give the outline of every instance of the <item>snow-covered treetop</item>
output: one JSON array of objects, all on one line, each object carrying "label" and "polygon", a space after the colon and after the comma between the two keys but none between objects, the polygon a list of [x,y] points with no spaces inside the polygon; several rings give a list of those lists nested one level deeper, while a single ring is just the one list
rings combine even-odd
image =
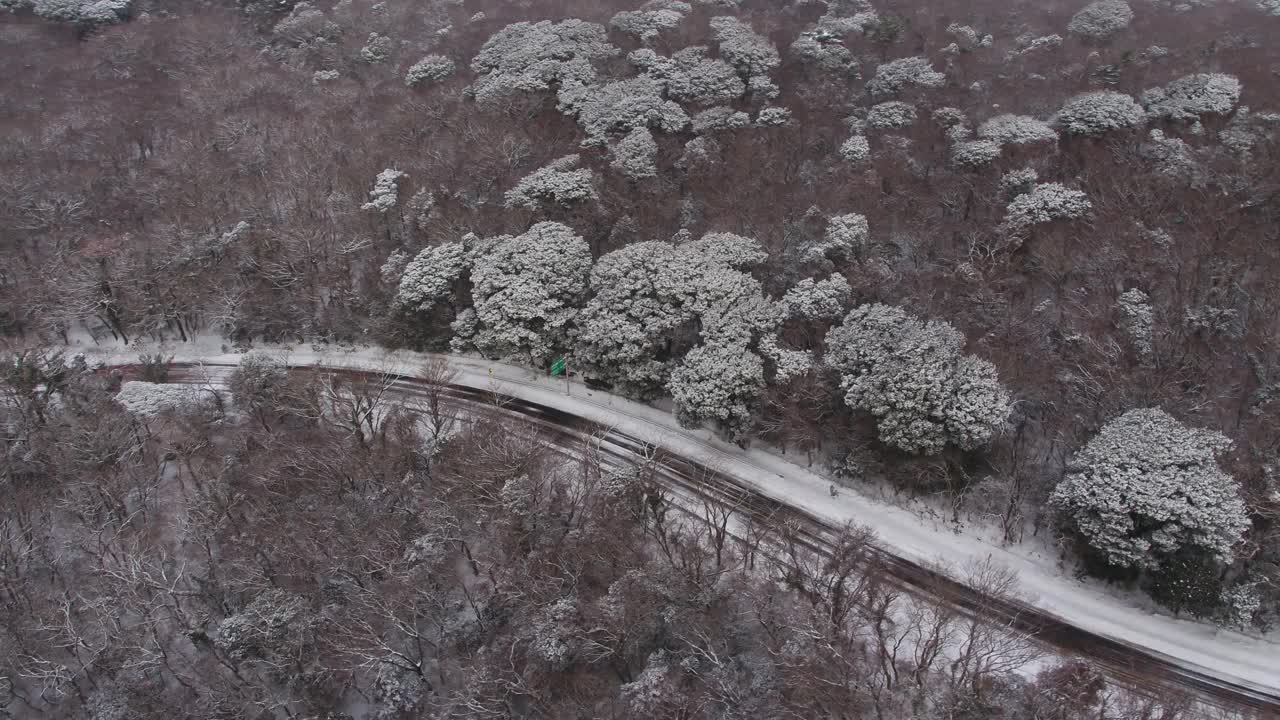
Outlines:
[{"label": "snow-covered treetop", "polygon": [[870,156],[870,143],[866,136],[861,134],[855,134],[841,144],[839,149],[839,153],[842,158],[849,163],[856,166],[865,162]]},{"label": "snow-covered treetop", "polygon": [[435,304],[452,297],[454,285],[468,266],[469,260],[467,248],[459,241],[426,248],[407,264],[401,276],[395,302],[397,306],[409,310],[427,310]]},{"label": "snow-covered treetop", "polygon": [[871,128],[881,130],[906,128],[916,121],[916,109],[914,105],[900,101],[888,101],[871,107],[866,118],[866,125]]},{"label": "snow-covered treetop", "polygon": [[412,87],[427,83],[438,83],[453,74],[456,68],[455,63],[449,58],[442,55],[428,55],[410,67],[406,74],[405,81],[406,85]]},{"label": "snow-covered treetop", "polygon": [[652,134],[647,128],[637,127],[611,148],[611,167],[623,175],[633,179],[641,179],[655,177],[658,171],[656,163],[658,148]]},{"label": "snow-covered treetop", "polygon": [[978,168],[986,166],[1000,156],[1001,146],[993,140],[981,139],[977,140],[962,140],[951,145],[951,162],[958,167],[965,168]]},{"label": "snow-covered treetop", "polygon": [[1240,98],[1241,84],[1235,76],[1219,73],[1196,73],[1172,81],[1161,88],[1152,88],[1142,94],[1141,100],[1150,118],[1194,122],[1205,114],[1228,114],[1234,109]]},{"label": "snow-covered treetop", "polygon": [[1129,338],[1137,354],[1144,356],[1150,355],[1153,350],[1153,337],[1154,327],[1153,312],[1147,294],[1136,288],[1132,288],[1118,297],[1118,307],[1121,317],[1121,326]]},{"label": "snow-covered treetop", "polygon": [[572,154],[556,160],[521,179],[514,188],[505,194],[506,207],[522,206],[533,209],[544,203],[551,203],[563,206],[598,199],[593,183],[593,172],[588,168],[574,168],[581,160],[580,155]]},{"label": "snow-covered treetop", "polygon": [[874,75],[867,85],[868,91],[874,96],[884,96],[896,94],[913,85],[925,88],[939,88],[946,84],[946,74],[934,70],[926,58],[917,56],[898,59],[878,66]]},{"label": "snow-covered treetop", "polygon": [[699,134],[750,127],[751,123],[750,117],[746,112],[736,110],[728,106],[717,106],[698,113],[692,118],[692,128],[694,132]]},{"label": "snow-covered treetop", "polygon": [[618,12],[610,21],[610,26],[620,32],[634,35],[646,42],[656,39],[662,31],[677,28],[684,18],[684,14],[674,9],[664,8],[653,10],[638,10]]},{"label": "snow-covered treetop", "polygon": [[977,135],[981,138],[993,141],[1001,145],[1021,145],[1045,142],[1056,142],[1058,138],[1057,132],[1045,122],[1031,117],[1011,114],[1003,114],[991,118],[981,124],[977,130]]},{"label": "snow-covered treetop", "polygon": [[202,398],[197,390],[191,386],[178,384],[162,384],[138,381],[126,381],[121,387],[114,400],[131,413],[144,418],[154,417],[168,411],[174,411],[198,406],[202,403],[208,403],[211,399],[207,394]]},{"label": "snow-covered treetop", "polygon": [[1092,204],[1084,192],[1068,188],[1060,183],[1037,183],[1031,190],[1016,197],[1008,204],[1005,217],[1000,226],[1000,231],[1007,235],[1017,235],[1033,226],[1058,220],[1072,220],[1082,218],[1092,210]]},{"label": "snow-covered treetop", "polygon": [[860,66],[853,53],[840,42],[838,36],[823,30],[801,32],[789,49],[791,55],[802,62],[809,63],[827,72],[837,73],[845,76],[858,77]]},{"label": "snow-covered treetop", "polygon": [[648,49],[641,49],[633,52],[627,57],[631,63],[662,84],[671,100],[705,105],[727,103],[737,99],[745,92],[746,86],[733,67],[724,61],[706,57],[707,48],[703,46],[694,46],[680,50],[669,57],[663,57]]},{"label": "snow-covered treetop", "polygon": [[802,261],[807,262],[820,262],[827,260],[846,262],[860,256],[869,239],[869,226],[866,216],[855,213],[849,213],[830,217],[821,243],[815,243],[806,247]]},{"label": "snow-covered treetop", "polygon": [[126,20],[129,16],[132,0],[35,0],[31,5],[35,14],[48,20],[59,22],[65,22],[85,26],[112,24]]},{"label": "snow-covered treetop", "polygon": [[719,16],[711,18],[710,22],[713,38],[717,41],[721,57],[731,64],[744,76],[766,75],[781,65],[781,59],[777,49],[767,38],[756,33],[750,25],[733,16]]},{"label": "snow-covered treetop", "polygon": [[929,454],[939,453],[949,444],[969,451],[984,445],[1003,428],[1010,411],[1008,394],[999,383],[995,369],[989,362],[963,353],[964,336],[947,322],[921,320],[896,307],[872,303],[852,309],[840,325],[831,329],[826,336],[825,364],[840,372],[848,406],[868,412],[876,418],[880,440],[910,453]]},{"label": "snow-covered treetop", "polygon": [[483,252],[477,253],[471,272],[475,315],[474,335],[460,339],[472,344],[484,354],[497,357],[519,357],[538,366],[565,344],[567,329],[585,292],[592,261],[588,244],[569,227],[556,222],[540,222],[521,235],[495,237],[485,243]]},{"label": "snow-covered treetop", "polygon": [[662,96],[663,83],[648,76],[640,76],[593,87],[570,85],[561,88],[560,97],[562,110],[577,114],[579,124],[588,135],[588,139],[581,144],[585,146],[605,144],[610,136],[625,134],[638,127],[647,127],[670,133],[679,132],[689,125],[689,118],[679,104]]},{"label": "snow-covered treetop", "polygon": [[1068,25],[1068,31],[1072,34],[1096,40],[1105,39],[1127,28],[1134,16],[1132,9],[1124,0],[1098,0],[1087,5],[1073,16]]},{"label": "snow-covered treetop", "polygon": [[707,421],[715,421],[732,437],[737,437],[750,427],[760,391],[764,384],[764,366],[761,357],[748,349],[745,342],[703,343],[690,351],[672,373],[668,385],[679,422],[686,427],[695,427]]},{"label": "snow-covered treetop", "polygon": [[1162,558],[1188,546],[1202,549],[1226,562],[1249,523],[1236,481],[1219,468],[1216,457],[1230,449],[1231,442],[1218,432],[1187,427],[1159,408],[1131,410],[1110,422],[1069,461],[1066,474],[1053,493],[1051,501],[1092,548],[1117,567],[1155,568]]},{"label": "snow-covered treetop", "polygon": [[370,201],[362,205],[362,210],[384,213],[396,205],[398,201],[398,185],[401,180],[408,178],[406,173],[393,169],[385,169],[376,176],[374,186],[370,193]]},{"label": "snow-covered treetop", "polygon": [[336,39],[341,33],[339,26],[328,19],[324,12],[308,2],[298,2],[291,10],[289,14],[275,25],[272,32],[275,37],[296,45],[312,42],[318,39],[329,40]]},{"label": "snow-covered treetop", "polygon": [[619,50],[607,42],[607,32],[602,25],[569,18],[557,24],[547,20],[535,23],[521,22],[509,25],[489,38],[471,63],[471,69],[480,76],[472,86],[478,103],[493,103],[515,94],[545,91],[555,83],[595,84],[596,76],[593,62],[617,55]]},{"label": "snow-covered treetop", "polygon": [[851,288],[847,280],[841,275],[832,275],[824,280],[815,282],[814,278],[805,278],[788,290],[782,300],[790,317],[799,319],[824,321],[838,319],[844,312],[844,308],[851,294]]},{"label": "snow-covered treetop", "polygon": [[1145,114],[1141,106],[1129,95],[1109,90],[1101,90],[1077,95],[1067,101],[1056,115],[1057,124],[1070,134],[1096,136],[1110,131],[1129,128],[1142,124],[1145,118]]}]

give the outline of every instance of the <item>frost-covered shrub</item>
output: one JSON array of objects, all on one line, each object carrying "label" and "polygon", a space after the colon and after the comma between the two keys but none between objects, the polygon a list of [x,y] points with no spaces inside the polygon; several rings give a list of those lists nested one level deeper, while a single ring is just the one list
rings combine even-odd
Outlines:
[{"label": "frost-covered shrub", "polygon": [[651,178],[657,175],[656,159],[658,151],[658,146],[651,133],[647,128],[637,127],[611,148],[611,167],[620,173],[633,179]]},{"label": "frost-covered shrub", "polygon": [[917,56],[898,59],[878,66],[873,77],[867,84],[868,91],[874,96],[894,95],[913,85],[925,88],[940,88],[946,84],[946,74],[935,71],[926,58]]},{"label": "frost-covered shrub", "polygon": [[680,102],[689,102],[702,105],[727,103],[741,97],[746,90],[746,86],[733,67],[722,60],[705,57],[707,48],[703,46],[694,46],[680,50],[669,57],[663,57],[648,49],[635,50],[628,56],[628,60],[662,85],[670,99]]},{"label": "frost-covered shrub", "polygon": [[861,256],[863,250],[869,239],[869,226],[866,216],[855,213],[831,216],[821,242],[808,245],[802,258],[802,262],[821,262],[825,259],[840,262],[845,262]]},{"label": "frost-covered shrub", "polygon": [[197,408],[212,401],[207,394],[202,398],[197,390],[191,386],[176,384],[161,384],[138,381],[129,381],[122,384],[114,400],[131,413],[146,418],[156,416],[168,411],[175,411],[187,408]]},{"label": "frost-covered shrub", "polygon": [[663,97],[661,84],[653,78],[643,76],[607,83],[601,86],[560,91],[565,109],[577,114],[579,124],[589,137],[581,144],[585,146],[605,144],[609,136],[628,133],[636,127],[647,127],[670,133],[682,131],[689,123],[689,118],[679,104]]},{"label": "frost-covered shrub", "polygon": [[91,26],[117,23],[128,19],[133,0],[35,0],[31,7],[36,15],[51,21],[71,23],[82,26]]},{"label": "frost-covered shrub", "polygon": [[1111,131],[1129,128],[1142,124],[1145,118],[1145,114],[1141,106],[1129,95],[1108,90],[1104,90],[1077,95],[1067,101],[1056,115],[1057,124],[1070,134],[1096,136]]},{"label": "frost-covered shrub", "polygon": [[398,185],[401,180],[408,178],[406,173],[393,169],[386,169],[377,175],[373,189],[369,192],[370,201],[362,205],[362,210],[385,213],[398,203]]},{"label": "frost-covered shrub", "polygon": [[560,158],[522,178],[514,188],[505,194],[505,203],[508,208],[518,206],[534,209],[544,202],[564,206],[598,199],[593,183],[594,176],[590,168],[574,168],[581,160],[580,155],[574,154]]},{"label": "frost-covered shrub", "polygon": [[711,18],[710,25],[713,37],[718,44],[720,55],[745,77],[765,75],[780,66],[781,59],[777,49],[767,38],[756,33],[750,25],[733,16],[720,16]]},{"label": "frost-covered shrub", "polygon": [[714,421],[731,437],[735,438],[746,432],[752,423],[760,392],[764,384],[764,365],[760,356],[749,350],[745,342],[703,343],[690,351],[673,371],[667,386],[675,406],[677,419],[683,427],[696,427],[708,421]]},{"label": "frost-covered shrub", "polygon": [[461,242],[452,242],[424,249],[406,265],[400,277],[395,303],[398,307],[412,311],[424,311],[443,301],[452,301],[454,285],[467,267],[469,261],[466,247]]},{"label": "frost-covered shrub", "polygon": [[718,131],[747,128],[751,123],[750,116],[746,113],[727,106],[720,106],[711,108],[696,114],[692,120],[692,128],[694,132],[699,134]]},{"label": "frost-covered shrub", "polygon": [[1101,431],[1070,459],[1065,476],[1049,499],[1068,528],[1077,533],[1091,549],[1110,564],[1122,568],[1155,569],[1164,558],[1185,549],[1199,549],[1223,561],[1229,561],[1234,547],[1249,524],[1236,481],[1220,469],[1215,459],[1230,448],[1231,442],[1218,432],[1186,427],[1159,408],[1132,410],[1106,424]]},{"label": "frost-covered shrub", "polygon": [[602,25],[573,19],[556,23],[546,20],[535,23],[521,22],[509,25],[489,38],[471,63],[471,69],[479,76],[472,87],[477,103],[493,104],[511,96],[548,90],[555,84],[593,85],[597,76],[592,63],[616,55],[619,51],[607,42],[607,32]]},{"label": "frost-covered shrub", "polygon": [[1154,330],[1153,313],[1148,296],[1138,288],[1133,288],[1118,296],[1118,308],[1121,319],[1121,327],[1128,337],[1136,352],[1142,356],[1149,356],[1153,350],[1153,334]]},{"label": "frost-covered shrub", "polygon": [[757,114],[755,124],[760,127],[775,127],[790,124],[793,115],[789,109],[782,107],[771,106],[761,108]]},{"label": "frost-covered shrub", "polygon": [[412,87],[425,83],[438,83],[453,74],[456,68],[455,63],[450,58],[440,55],[428,55],[410,67],[406,74],[405,81],[406,86]]},{"label": "frost-covered shrub", "polygon": [[870,107],[865,122],[868,127],[879,130],[896,129],[904,128],[913,124],[916,119],[916,109],[914,105],[900,101],[889,101]]},{"label": "frost-covered shrub", "polygon": [[1004,426],[1010,411],[1008,394],[999,383],[993,364],[963,353],[964,337],[957,329],[942,321],[923,321],[896,307],[876,304],[857,307],[827,333],[825,363],[841,373],[846,404],[855,409],[866,411],[875,417],[881,441],[912,454],[936,454],[949,444],[970,451],[987,444]]},{"label": "frost-covered shrub", "polygon": [[458,327],[465,331],[455,338],[455,345],[472,345],[485,355],[493,357],[517,357],[539,366],[565,345],[568,328],[586,288],[592,261],[589,245],[569,227],[555,222],[541,222],[519,236],[502,236],[489,240],[474,261],[471,274],[475,315]]},{"label": "frost-covered shrub", "polygon": [[365,62],[372,64],[379,64],[387,61],[396,48],[396,43],[389,37],[373,32],[368,35],[366,43],[359,52],[359,58]]},{"label": "frost-covered shrub", "polygon": [[1084,192],[1068,188],[1059,183],[1038,183],[1028,192],[1018,195],[1007,205],[1005,217],[999,228],[1002,233],[1008,236],[1017,236],[1034,226],[1059,220],[1072,220],[1082,218],[1092,210],[1092,204]]},{"label": "frost-covered shrub", "polygon": [[983,140],[966,140],[954,143],[951,148],[951,162],[958,167],[971,169],[985,166],[991,163],[1000,156],[1001,146],[993,140]]},{"label": "frost-covered shrub", "polygon": [[1068,30],[1071,34],[1095,40],[1103,40],[1127,28],[1134,17],[1133,11],[1124,0],[1098,0],[1086,6],[1074,15],[1068,25]]},{"label": "frost-covered shrub", "polygon": [[683,19],[683,14],[672,9],[646,10],[624,11],[614,15],[610,22],[610,26],[620,32],[634,35],[647,42],[656,39],[661,31],[677,28]]},{"label": "frost-covered shrub", "polygon": [[840,156],[847,162],[856,166],[865,162],[870,156],[870,143],[865,135],[857,134],[849,138],[840,146],[839,151]]},{"label": "frost-covered shrub", "polygon": [[841,43],[838,38],[820,30],[802,32],[789,48],[791,55],[803,63],[811,64],[823,71],[850,77],[858,77],[860,66],[852,52]]},{"label": "frost-covered shrub", "polygon": [[1240,99],[1241,85],[1236,77],[1220,73],[1199,73],[1182,77],[1167,84],[1162,88],[1152,88],[1142,93],[1141,100],[1151,118],[1190,122],[1198,120],[1203,114],[1229,114]]},{"label": "frost-covered shrub", "polygon": [[789,316],[793,318],[822,321],[838,319],[842,314],[851,294],[851,288],[847,280],[841,275],[833,275],[824,280],[815,282],[814,278],[807,278],[799,282],[786,292],[782,302],[786,306]]},{"label": "frost-covered shrub", "polygon": [[1058,134],[1045,122],[1031,117],[1011,114],[1003,114],[989,119],[981,124],[977,130],[978,137],[996,142],[1001,146],[1012,145],[1022,145],[1046,142],[1057,142]]}]

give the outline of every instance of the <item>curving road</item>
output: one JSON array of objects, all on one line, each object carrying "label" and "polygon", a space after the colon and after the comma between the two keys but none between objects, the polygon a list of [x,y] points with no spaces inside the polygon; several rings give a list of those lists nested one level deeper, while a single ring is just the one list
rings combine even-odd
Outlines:
[{"label": "curving road", "polygon": [[[657,411],[575,385],[572,389],[580,398],[566,397],[564,380],[552,384],[530,372],[476,360],[450,357],[457,375],[445,394],[453,404],[483,404],[543,427],[552,438],[570,444],[591,436],[601,453],[618,462],[644,461],[657,448],[656,477],[684,497],[709,497],[769,522],[788,521],[811,548],[823,552],[845,518],[876,527],[890,511],[878,508],[875,519],[856,515],[836,518],[796,499],[799,488],[786,475],[807,473],[796,467],[793,471],[676,429]],[[1151,617],[1131,608],[1134,620],[1128,623],[1108,604],[1095,615],[1058,612],[1060,595],[1079,592],[1065,578],[1053,591],[1025,601],[989,597],[931,568],[918,550],[900,547],[891,531],[877,552],[884,569],[902,586],[936,598],[964,612],[981,615],[1031,636],[1059,653],[1084,658],[1120,682],[1145,693],[1182,688],[1222,707],[1255,712],[1261,718],[1280,718],[1280,649],[1274,643],[1216,632],[1204,641],[1177,642],[1159,633],[1139,629],[1137,619]],[[431,390],[431,384],[412,373],[423,357],[407,354],[335,357],[297,352],[287,359],[292,368],[340,372],[353,381],[389,383],[388,392],[411,403]],[[239,362],[237,356],[212,354],[205,358],[176,357],[170,381],[222,385]],[[119,355],[103,359],[104,364],[128,373],[130,362]],[[810,476],[808,491],[827,488],[826,482]],[[941,544],[947,544],[949,534],[935,533]],[[1000,559],[998,549],[987,548]]]}]

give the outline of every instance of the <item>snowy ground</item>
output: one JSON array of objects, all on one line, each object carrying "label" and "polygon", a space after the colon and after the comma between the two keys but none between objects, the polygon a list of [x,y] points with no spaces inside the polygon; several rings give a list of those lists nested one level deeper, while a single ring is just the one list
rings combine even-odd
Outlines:
[{"label": "snowy ground", "polygon": [[[1017,571],[1030,602],[1076,626],[1174,658],[1178,663],[1220,678],[1280,692],[1280,641],[1246,635],[1149,611],[1106,592],[1100,584],[1064,577],[1053,559],[1042,554],[1022,553],[921,521],[908,510],[868,499],[846,489],[832,498],[829,480],[762,450],[743,450],[717,439],[710,430],[682,430],[670,413],[555,378],[528,369],[467,357],[447,356],[460,384],[499,392],[560,409],[640,437],[682,455],[697,459],[757,485],[768,496],[837,522],[848,520],[874,528],[883,544],[909,559],[960,567],[970,560],[989,556]],[[373,348],[340,349],[299,346],[259,348],[278,354],[292,366],[318,365],[413,375],[426,355]],[[220,339],[208,337],[164,346],[164,353],[181,362],[235,363],[240,358]],[[134,363],[139,353],[157,348],[142,346],[97,345],[87,338],[75,340],[69,352],[82,352],[91,363]]]}]

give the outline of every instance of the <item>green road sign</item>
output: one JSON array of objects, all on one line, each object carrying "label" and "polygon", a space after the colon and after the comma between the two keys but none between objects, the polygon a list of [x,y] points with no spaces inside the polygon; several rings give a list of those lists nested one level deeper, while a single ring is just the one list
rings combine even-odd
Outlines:
[{"label": "green road sign", "polygon": [[553,361],[550,370],[551,375],[559,375],[565,373],[567,361],[566,357],[562,356]]}]

